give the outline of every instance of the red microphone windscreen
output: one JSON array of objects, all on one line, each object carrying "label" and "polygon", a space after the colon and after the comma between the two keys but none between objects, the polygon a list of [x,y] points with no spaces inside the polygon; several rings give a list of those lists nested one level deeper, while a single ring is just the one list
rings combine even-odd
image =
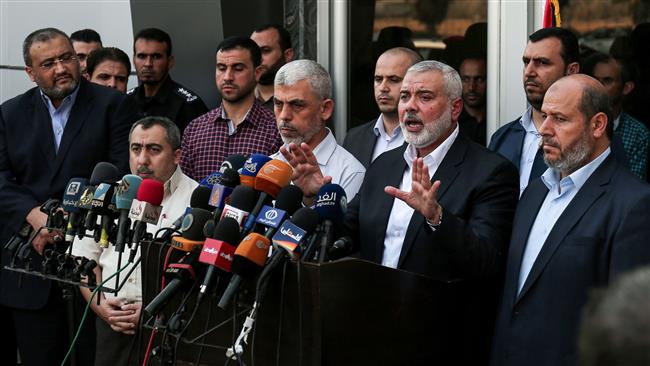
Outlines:
[{"label": "red microphone windscreen", "polygon": [[293,171],[291,165],[280,160],[275,160],[275,159],[265,163],[255,178],[255,189],[266,193],[274,197],[276,197],[280,190],[290,183]]},{"label": "red microphone windscreen", "polygon": [[159,207],[163,199],[164,193],[164,187],[162,183],[158,181],[151,179],[143,179],[138,189],[136,198],[140,201],[143,201]]}]

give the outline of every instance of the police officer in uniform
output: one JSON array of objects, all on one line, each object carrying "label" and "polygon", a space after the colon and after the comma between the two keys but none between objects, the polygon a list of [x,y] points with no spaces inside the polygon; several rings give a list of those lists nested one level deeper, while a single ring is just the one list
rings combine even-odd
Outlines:
[{"label": "police officer in uniform", "polygon": [[208,110],[205,104],[196,93],[172,80],[168,71],[173,67],[175,60],[172,54],[171,37],[165,32],[157,28],[142,29],[135,37],[134,44],[134,64],[140,85],[126,92],[136,103],[140,113],[144,116],[164,116],[175,122],[181,131],[195,118],[206,113]]}]

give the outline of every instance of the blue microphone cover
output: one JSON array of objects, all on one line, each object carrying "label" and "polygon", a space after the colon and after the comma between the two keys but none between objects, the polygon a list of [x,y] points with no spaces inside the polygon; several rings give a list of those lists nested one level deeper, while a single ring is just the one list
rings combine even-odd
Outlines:
[{"label": "blue microphone cover", "polygon": [[262,166],[272,159],[266,155],[260,154],[252,154],[246,161],[242,169],[240,174],[240,178],[241,184],[251,187],[254,187],[255,182],[255,178]]},{"label": "blue microphone cover", "polygon": [[222,173],[223,172],[214,172],[209,175],[201,180],[200,184],[201,186],[205,186],[211,189],[212,189],[215,184],[220,184]]},{"label": "blue microphone cover", "polygon": [[142,182],[142,178],[136,175],[130,174],[124,176],[118,185],[115,191],[115,202],[117,210],[129,210],[131,207],[133,199],[135,199],[137,192],[141,182]]},{"label": "blue microphone cover", "polygon": [[89,180],[85,178],[71,178],[66,188],[63,197],[62,206],[65,211],[71,213],[80,211],[79,204],[79,200],[84,192],[89,183]]},{"label": "blue microphone cover", "polygon": [[347,207],[347,198],[344,190],[339,184],[325,184],[318,192],[316,201],[314,205],[314,209],[318,215],[323,220],[330,220],[340,222],[343,220]]}]

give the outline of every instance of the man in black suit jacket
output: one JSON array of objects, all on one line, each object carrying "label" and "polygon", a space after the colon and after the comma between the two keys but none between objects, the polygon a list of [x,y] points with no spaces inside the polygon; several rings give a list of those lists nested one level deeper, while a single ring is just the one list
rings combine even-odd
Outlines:
[{"label": "man in black suit jacket", "polygon": [[374,94],[377,105],[381,113],[378,118],[349,130],[346,135],[343,146],[348,151],[367,168],[381,153],[403,146],[404,138],[399,125],[397,108],[401,83],[408,68],[422,59],[418,53],[410,49],[402,47],[386,50],[377,60],[374,76]]},{"label": "man in black suit jacket", "polygon": [[[463,280],[465,288],[453,302],[460,315],[456,321],[457,327],[446,336],[454,346],[457,364],[486,364],[498,291],[495,284],[500,281],[518,192],[516,170],[507,160],[458,135],[457,119],[462,109],[461,82],[457,72],[450,67],[435,61],[423,61],[411,67],[406,74],[400,90],[399,120],[408,145],[383,154],[369,167],[360,191],[347,207],[346,225],[360,251],[361,258],[402,270],[414,272],[445,281]],[[303,144],[301,150],[294,146],[290,155],[285,148],[280,149],[294,168],[294,183],[302,187],[308,197],[330,178],[323,177],[308,148]],[[413,361],[432,360],[425,355],[415,355]]]},{"label": "man in black suit jacket", "polygon": [[[45,225],[47,216],[38,209],[49,198],[61,199],[67,182],[74,177],[89,177],[96,163],[107,160],[126,172],[128,168],[128,134],[131,123],[137,119],[136,109],[117,91],[90,83],[81,77],[79,64],[70,41],[66,34],[56,29],[50,28],[35,31],[26,38],[23,46],[27,74],[38,86],[0,105],[0,233],[0,242],[4,243],[26,223],[35,230]],[[0,302],[11,310],[23,365],[59,365],[69,345],[65,310],[58,284],[4,270],[1,275]],[[54,242],[57,232],[42,231],[33,241],[32,265],[35,270],[39,269],[44,247]],[[2,266],[9,264],[8,255],[3,251]]]},{"label": "man in black suit jacket", "polygon": [[650,187],[633,175],[612,156],[610,146],[612,133],[610,104],[605,90],[596,79],[580,74],[562,78],[550,87],[545,96],[542,108],[545,118],[540,128],[545,161],[550,168],[524,192],[516,212],[508,256],[504,290],[499,308],[492,354],[492,365],[577,365],[577,331],[582,308],[590,288],[606,285],[619,274],[640,265],[650,263],[650,247],[647,240],[650,234]]}]

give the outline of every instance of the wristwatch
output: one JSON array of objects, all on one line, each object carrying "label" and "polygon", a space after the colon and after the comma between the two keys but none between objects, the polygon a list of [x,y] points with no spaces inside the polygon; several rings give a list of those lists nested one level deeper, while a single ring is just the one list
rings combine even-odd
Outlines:
[{"label": "wristwatch", "polygon": [[441,225],[442,221],[443,212],[441,207],[439,218],[439,219],[437,223],[434,223],[425,218],[426,223],[428,224],[430,228],[434,231]]}]

